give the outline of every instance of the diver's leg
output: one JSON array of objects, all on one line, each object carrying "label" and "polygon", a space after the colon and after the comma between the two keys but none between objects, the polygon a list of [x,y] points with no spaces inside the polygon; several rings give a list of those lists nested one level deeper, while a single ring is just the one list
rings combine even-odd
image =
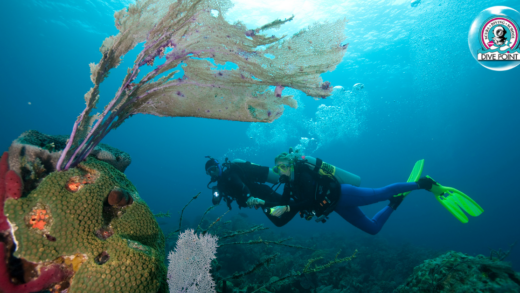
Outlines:
[{"label": "diver's leg", "polygon": [[366,188],[358,187],[348,184],[341,184],[341,192],[340,196],[339,203],[340,204],[351,206],[362,206],[371,204],[386,200],[389,200],[393,196],[397,194],[415,190],[419,189],[417,183],[413,182],[409,182],[405,183],[397,183],[393,184],[380,188]]},{"label": "diver's leg", "polygon": [[368,218],[359,207],[355,206],[348,206],[346,205],[342,206],[338,205],[335,210],[339,215],[354,226],[371,235],[376,235],[381,229],[388,219],[394,210],[388,206],[385,207],[381,210],[371,219]]}]

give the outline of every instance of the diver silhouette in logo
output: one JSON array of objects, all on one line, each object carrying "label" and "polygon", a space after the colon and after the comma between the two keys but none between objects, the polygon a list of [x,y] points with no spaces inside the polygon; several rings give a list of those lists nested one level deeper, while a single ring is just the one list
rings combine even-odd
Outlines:
[{"label": "diver silhouette in logo", "polygon": [[499,49],[502,51],[509,49],[511,47],[510,46],[506,44],[508,43],[507,39],[505,36],[507,33],[506,29],[502,26],[498,25],[493,30],[494,37],[493,38],[492,37],[493,43],[490,48],[491,49]]}]

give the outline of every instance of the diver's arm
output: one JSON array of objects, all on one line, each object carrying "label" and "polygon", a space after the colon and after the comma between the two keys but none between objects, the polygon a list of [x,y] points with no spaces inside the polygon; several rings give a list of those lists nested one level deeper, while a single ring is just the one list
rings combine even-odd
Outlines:
[{"label": "diver's arm", "polygon": [[[286,202],[282,201],[276,201],[278,202],[272,201],[264,201],[266,202],[262,205],[265,207],[272,207],[284,205],[287,205]],[[290,201],[293,203],[294,203],[294,201]]]},{"label": "diver's arm", "polygon": [[306,200],[304,201],[298,202],[294,202],[290,204],[289,205],[290,209],[293,210],[299,210],[312,209],[314,201],[312,200]]},{"label": "diver's arm", "polygon": [[[312,199],[314,195],[312,194],[305,194],[304,200],[300,200],[296,201],[291,197],[291,191],[293,191],[290,187],[286,186],[283,193],[280,197],[280,201],[272,201],[266,202],[265,206],[272,207],[276,206],[289,205],[291,210],[299,210],[312,208],[313,202],[314,202]],[[310,188],[305,190],[311,190]]]},{"label": "diver's arm", "polygon": [[257,198],[263,200],[264,202],[262,205],[265,207],[272,207],[289,203],[289,198],[284,197],[280,194],[276,192],[270,187],[268,185],[262,184],[253,183],[248,186],[251,192],[251,197]]},{"label": "diver's arm", "polygon": [[246,172],[248,177],[255,182],[262,183],[268,182],[272,184],[278,183],[279,175],[273,172],[272,169],[266,166],[257,165],[250,162],[239,159],[234,159],[231,163],[239,163],[236,165],[241,168],[243,172]]},{"label": "diver's arm", "polygon": [[246,184],[245,185],[237,174],[233,172],[233,173],[230,174],[229,180],[231,185],[233,189],[238,191],[243,195],[251,194],[250,193],[250,191]]}]

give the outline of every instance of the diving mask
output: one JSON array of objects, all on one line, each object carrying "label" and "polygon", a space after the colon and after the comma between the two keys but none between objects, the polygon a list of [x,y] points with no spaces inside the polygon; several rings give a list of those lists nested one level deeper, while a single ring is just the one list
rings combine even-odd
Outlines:
[{"label": "diving mask", "polygon": [[277,165],[272,168],[273,172],[277,174],[280,174],[280,172],[284,172],[290,168],[291,166],[290,164],[286,164],[282,163],[282,164]]},{"label": "diving mask", "polygon": [[212,176],[211,172],[212,173],[218,171],[218,167],[215,165],[210,167],[206,170],[206,174]]}]

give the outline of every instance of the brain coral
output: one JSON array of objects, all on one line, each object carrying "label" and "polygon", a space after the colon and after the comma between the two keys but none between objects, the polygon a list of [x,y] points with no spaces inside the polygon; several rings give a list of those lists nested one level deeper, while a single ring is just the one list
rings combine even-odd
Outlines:
[{"label": "brain coral", "polygon": [[33,265],[33,275],[37,274],[38,267],[58,264],[69,272],[69,278],[54,287],[62,291],[68,287],[68,293],[79,292],[168,292],[165,280],[166,270],[164,263],[164,254],[165,238],[149,208],[139,196],[136,189],[124,174],[105,162],[90,157],[76,167],[63,172],[53,172],[44,178],[37,188],[31,191],[28,196],[17,199],[9,198],[5,200],[4,211],[11,225],[17,247],[14,256]]}]

